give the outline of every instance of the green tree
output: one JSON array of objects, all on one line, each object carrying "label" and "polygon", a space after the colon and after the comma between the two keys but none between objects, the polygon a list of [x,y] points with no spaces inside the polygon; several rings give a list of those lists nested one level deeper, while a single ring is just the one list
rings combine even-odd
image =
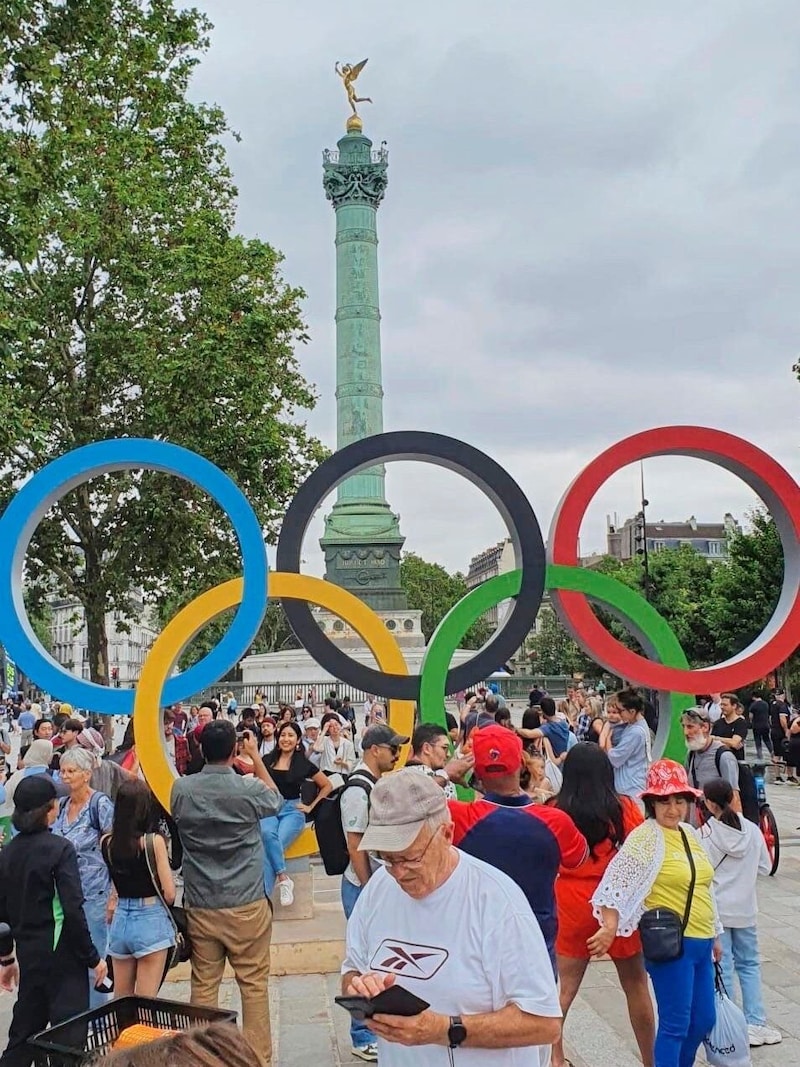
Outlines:
[{"label": "green tree", "polygon": [[542,609],[538,630],[531,634],[526,643],[526,650],[531,672],[536,675],[562,675],[587,674],[593,677],[601,675],[601,669],[588,658],[563,626],[553,610],[546,606]]},{"label": "green tree", "polygon": [[[740,651],[756,639],[769,621],[779,598],[784,572],[783,550],[775,523],[766,511],[758,508],[749,515],[750,531],[733,537],[729,543],[729,559],[714,569],[711,599],[708,610],[717,644],[717,659],[725,659]],[[782,682],[795,688],[800,687],[800,651],[794,654],[779,670]]]},{"label": "green tree", "polygon": [[[199,451],[231,475],[247,495],[270,541],[297,485],[324,454],[296,414],[316,401],[300,372],[294,348],[307,339],[299,305],[304,293],[283,281],[279,254],[269,244],[233,234],[236,197],[222,141],[230,132],[221,109],[187,100],[191,72],[208,45],[209,22],[197,10],[179,10],[168,0],[7,0],[0,14],[0,507],[22,481],[54,456],[94,440],[121,436],[165,439]],[[131,586],[180,603],[240,568],[235,537],[220,509],[187,483],[157,473],[137,473],[96,478],[65,496],[37,529],[27,558],[28,579],[35,587],[54,577],[58,592],[77,597],[85,609],[91,679],[108,683],[106,611],[125,611]]]},{"label": "green tree", "polygon": [[27,612],[33,629],[39,641],[48,652],[52,652],[52,627],[53,619],[52,610],[47,600],[41,596],[37,596],[35,591],[26,588],[24,592],[24,600]]},{"label": "green tree", "polygon": [[[708,608],[715,565],[686,545],[676,549],[666,549],[649,555],[649,568],[648,599],[670,624],[693,666],[707,665],[715,660],[715,641]],[[644,591],[644,571],[641,557],[624,562],[607,556],[598,566],[599,570],[616,578],[642,595]],[[622,624],[606,613],[598,610],[597,614],[611,631],[630,647],[639,647]]]},{"label": "green tree", "polygon": [[[464,577],[461,573],[450,574],[439,564],[427,562],[414,553],[406,552],[401,559],[400,572],[401,584],[407,595],[410,609],[422,611],[422,628],[425,636],[428,641],[441,620],[454,605],[468,592]],[[479,649],[488,639],[491,633],[491,627],[485,619],[481,619],[470,628],[462,642],[462,647],[469,649]]]},{"label": "green tree", "polygon": [[[269,602],[262,624],[251,646],[246,654],[258,654],[299,648],[300,646],[288,622],[281,602],[273,598]],[[217,644],[231,623],[234,611],[227,611],[207,625],[184,652],[179,662],[180,669],[185,670],[198,661]],[[166,625],[181,607],[183,598],[178,596],[173,599],[163,600],[159,605],[159,614],[162,625]],[[229,673],[229,677],[238,677],[238,668],[234,666]]]}]

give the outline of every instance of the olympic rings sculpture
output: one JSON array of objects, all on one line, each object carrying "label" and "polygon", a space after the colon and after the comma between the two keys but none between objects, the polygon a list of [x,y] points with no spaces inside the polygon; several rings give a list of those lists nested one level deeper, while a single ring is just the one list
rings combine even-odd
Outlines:
[{"label": "olympic rings sculpture", "polygon": [[[229,477],[202,456],[167,442],[139,439],[106,440],[78,448],[44,466],[16,493],[0,518],[0,642],[34,683],[76,706],[107,715],[134,714],[135,739],[144,775],[166,809],[174,776],[165,755],[159,708],[186,699],[218,681],[245,653],[259,629],[270,595],[280,598],[296,636],[313,658],[339,681],[389,699],[389,721],[404,736],[412,732],[416,703],[422,720],[444,723],[444,696],[486,678],[518,649],[533,626],[545,589],[549,590],[556,613],[585,651],[606,670],[633,683],[659,689],[663,701],[655,752],[681,759],[684,751],[679,712],[694,701],[693,693],[737,688],[767,674],[796,650],[800,633],[800,486],[782,466],[753,444],[725,432],[701,427],[679,426],[647,430],[616,443],[591,462],[569,486],[552,520],[547,550],[536,515],[516,481],[490,457],[457,439],[427,432],[401,431],[364,438],[329,457],[301,485],[285,516],[276,553],[277,570],[270,572],[260,525],[247,499]],[[22,600],[24,558],[37,523],[62,496],[89,479],[112,471],[151,468],[187,479],[213,497],[230,519],[242,554],[242,576],[198,596],[167,625],[149,653],[136,691],[109,688],[74,677],[47,653],[34,634]],[[613,578],[580,567],[577,541],[583,516],[598,488],[622,466],[656,455],[682,455],[708,460],[736,474],[759,495],[773,515],[784,552],[784,579],[779,601],[765,630],[752,645],[723,663],[693,671],[668,624],[643,597]],[[409,458],[454,470],[483,491],[501,513],[513,547],[515,569],[472,590],[442,619],[427,647],[419,676],[409,675],[400,647],[377,614],[347,590],[299,573],[303,539],[311,519],[326,495],[347,477],[375,463]],[[373,652],[379,671],[351,659],[318,628],[308,604],[323,606],[350,623]],[[470,661],[450,670],[452,655],[466,631],[483,612],[510,597],[515,604],[501,627]],[[184,647],[207,622],[238,604],[232,624],[217,646],[187,672],[171,676]],[[606,631],[591,609],[594,603],[617,616],[647,654],[636,654]],[[289,855],[304,855],[316,850],[313,831],[306,830]]]}]

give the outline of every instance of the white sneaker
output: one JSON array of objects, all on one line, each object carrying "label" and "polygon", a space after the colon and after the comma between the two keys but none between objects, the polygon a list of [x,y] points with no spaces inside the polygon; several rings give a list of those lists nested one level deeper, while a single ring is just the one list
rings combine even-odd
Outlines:
[{"label": "white sneaker", "polygon": [[351,1055],[367,1062],[378,1062],[377,1044],[369,1044],[365,1046],[354,1046],[351,1050]]},{"label": "white sneaker", "polygon": [[750,1047],[759,1047],[763,1045],[773,1045],[782,1042],[782,1034],[776,1029],[767,1025],[748,1025],[748,1035]]},{"label": "white sneaker", "polygon": [[293,904],[294,898],[293,889],[294,891],[294,884],[292,880],[288,878],[279,882],[279,888],[280,902],[282,906],[289,906]]}]

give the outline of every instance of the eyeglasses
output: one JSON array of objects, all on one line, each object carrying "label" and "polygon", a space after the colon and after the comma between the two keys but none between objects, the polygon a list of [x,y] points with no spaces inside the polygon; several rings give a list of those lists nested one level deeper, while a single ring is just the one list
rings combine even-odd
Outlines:
[{"label": "eyeglasses", "polygon": [[381,743],[375,747],[385,747],[391,750],[392,755],[398,755],[400,748],[398,745],[392,745],[388,743]]},{"label": "eyeglasses", "polygon": [[441,827],[437,827],[419,857],[407,858],[400,857],[388,859],[379,854],[374,857],[380,864],[389,869],[396,869],[402,867],[412,870],[418,869],[422,866],[426,853],[437,836]]}]

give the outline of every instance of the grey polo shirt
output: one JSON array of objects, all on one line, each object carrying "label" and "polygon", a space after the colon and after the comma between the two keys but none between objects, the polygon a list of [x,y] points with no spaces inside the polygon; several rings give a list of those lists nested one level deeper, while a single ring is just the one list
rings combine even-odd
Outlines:
[{"label": "grey polo shirt", "polygon": [[182,778],[175,782],[171,794],[172,816],[177,825],[183,849],[184,903],[190,908],[223,909],[243,906],[265,898],[263,865],[264,853],[260,824],[262,818],[275,815],[283,803],[279,793],[269,789],[259,780],[238,775],[228,765],[206,765],[198,774]]}]

